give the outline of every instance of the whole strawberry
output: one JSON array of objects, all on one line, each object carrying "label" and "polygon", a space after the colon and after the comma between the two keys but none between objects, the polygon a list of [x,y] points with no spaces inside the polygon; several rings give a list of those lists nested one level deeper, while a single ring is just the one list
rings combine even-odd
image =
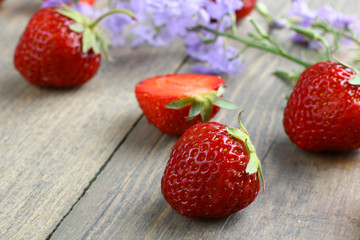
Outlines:
[{"label": "whole strawberry", "polygon": [[220,107],[231,109],[236,109],[237,107],[221,97],[223,93],[224,80],[217,76],[196,74],[168,74],[170,75],[161,76],[145,79],[136,85],[135,92],[139,105],[147,119],[151,123],[164,133],[178,135],[184,133],[186,129],[202,121],[205,122],[212,118],[218,112]]},{"label": "whole strawberry", "polygon": [[[66,88],[80,85],[91,79],[96,73],[100,65],[101,56],[99,52],[103,52],[107,56],[107,48],[108,44],[102,36],[97,24],[102,17],[93,22],[76,11],[64,5],[61,8],[53,7],[44,8],[35,13],[29,22],[17,46],[14,57],[14,63],[17,70],[23,75],[26,80],[35,85]],[[130,15],[128,12],[120,10],[116,12],[124,12]]]},{"label": "whole strawberry", "polygon": [[291,94],[284,112],[283,124],[286,132],[291,140],[298,146],[306,150],[318,152],[323,151],[346,151],[356,149],[360,147],[360,84],[358,77],[353,70],[338,63],[330,61],[315,64],[304,71],[301,75]]},{"label": "whole strawberry", "polygon": [[236,20],[239,21],[241,20],[251,13],[255,7],[257,0],[243,0],[243,7],[235,12],[236,14]]},{"label": "whole strawberry", "polygon": [[180,138],[174,146],[164,172],[161,182],[161,187],[162,193],[166,201],[181,215],[192,217],[215,218],[221,218],[226,217],[246,207],[254,201],[260,188],[260,180],[262,177],[260,162],[256,156],[255,149],[250,140],[247,132],[242,125],[240,115],[238,120],[242,129],[230,128],[216,122],[200,123],[188,129]]},{"label": "whole strawberry", "polygon": [[[236,22],[238,22],[244,18],[252,12],[255,7],[257,0],[242,0],[243,4],[241,9],[235,11],[236,18]],[[210,1],[216,2],[216,0],[212,0]]]}]

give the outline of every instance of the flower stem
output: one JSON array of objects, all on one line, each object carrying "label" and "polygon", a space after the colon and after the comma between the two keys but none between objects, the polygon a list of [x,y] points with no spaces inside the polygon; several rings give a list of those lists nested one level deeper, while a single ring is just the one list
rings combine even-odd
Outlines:
[{"label": "flower stem", "polygon": [[223,32],[219,32],[205,26],[200,25],[199,28],[212,33],[216,35],[217,36],[223,36],[225,37],[242,43],[249,47],[255,48],[269,52],[283,57],[300,65],[306,68],[310,67],[313,64],[297,58],[283,51],[278,50],[280,49],[275,49],[262,44],[257,43],[249,40],[244,39],[236,35]]},{"label": "flower stem", "polygon": [[112,10],[102,15],[89,25],[90,28],[92,29],[102,20],[110,15],[118,13],[122,13],[127,15],[133,19],[136,19],[133,13],[130,11],[123,9],[116,9]]}]

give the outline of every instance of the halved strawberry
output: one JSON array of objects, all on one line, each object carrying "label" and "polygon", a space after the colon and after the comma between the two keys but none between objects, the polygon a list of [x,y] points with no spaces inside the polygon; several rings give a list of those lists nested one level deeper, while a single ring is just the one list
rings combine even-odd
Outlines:
[{"label": "halved strawberry", "polygon": [[196,74],[170,74],[163,76],[158,76],[146,79],[136,85],[135,92],[139,105],[150,123],[154,125],[163,132],[169,134],[180,135],[188,128],[202,121],[205,122],[212,118],[219,110],[219,107],[230,109],[237,109],[235,105],[221,98],[223,92],[224,80],[217,76]]}]

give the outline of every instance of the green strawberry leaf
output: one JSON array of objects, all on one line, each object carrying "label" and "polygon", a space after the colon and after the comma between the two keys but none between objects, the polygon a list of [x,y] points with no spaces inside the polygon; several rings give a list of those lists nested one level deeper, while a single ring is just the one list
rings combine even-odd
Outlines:
[{"label": "green strawberry leaf", "polygon": [[341,60],[334,56],[333,57],[337,62],[346,67],[352,69],[355,73],[355,74],[349,81],[350,84],[355,86],[359,86],[360,84],[360,79],[359,70],[347,63]]},{"label": "green strawberry leaf", "polygon": [[239,109],[237,108],[239,107],[229,101],[225,99],[220,97],[216,97],[214,101],[213,100],[213,104],[221,108],[233,110]]},{"label": "green strawberry leaf", "polygon": [[242,113],[241,111],[238,117],[238,121],[240,126],[240,129],[236,128],[227,127],[227,132],[233,136],[234,137],[240,140],[244,143],[250,154],[249,157],[250,158],[248,163],[246,169],[245,168],[246,173],[251,174],[257,173],[263,184],[263,188],[265,193],[265,183],[263,175],[261,169],[261,163],[257,156],[255,148],[251,141],[249,137],[249,135],[242,122]]},{"label": "green strawberry leaf", "polygon": [[200,114],[203,122],[209,121],[213,110],[213,104],[221,108],[230,109],[230,110],[239,109],[236,105],[220,97],[224,92],[223,85],[216,91],[211,91],[204,93],[200,93],[193,96],[188,97],[181,99],[168,103],[165,107],[169,109],[180,109],[187,106],[191,104],[191,106],[188,117],[185,119],[190,120]]},{"label": "green strawberry leaf", "polygon": [[212,110],[212,105],[211,101],[207,100],[209,101],[206,101],[202,102],[200,110],[200,114],[203,122],[205,122],[209,121],[211,116]]},{"label": "green strawberry leaf", "polygon": [[225,85],[221,86],[220,86],[217,91],[216,93],[216,97],[217,96],[219,97],[223,95],[225,91],[224,86]]},{"label": "green strawberry leaf", "polygon": [[349,82],[351,85],[360,86],[360,77],[357,73],[356,75],[352,77],[349,81]]},{"label": "green strawberry leaf", "polygon": [[109,38],[101,32],[97,25],[103,19],[110,15],[118,13],[125,14],[129,16],[134,19],[136,18],[133,13],[127,10],[123,9],[118,9],[109,11],[98,18],[93,22],[88,18],[84,16],[79,12],[75,10],[64,4],[56,11],[59,13],[75,21],[76,22],[68,27],[75,32],[82,33],[82,52],[85,53],[89,51],[89,50],[93,50],[97,55],[103,52],[107,59],[111,60],[109,55],[108,48],[110,44]]},{"label": "green strawberry leaf", "polygon": [[100,41],[97,39],[94,44],[93,47],[94,52],[97,54],[101,53],[101,41]]},{"label": "green strawberry leaf", "polygon": [[250,155],[250,160],[247,166],[245,171],[249,174],[253,174],[257,172],[258,172],[258,171],[260,167],[260,161],[257,156],[255,152],[251,152]]},{"label": "green strawberry leaf", "polygon": [[68,6],[66,4],[62,4],[60,9],[57,10],[57,12],[73,20],[78,23],[84,23],[84,19],[87,18],[84,16],[79,12],[72,9]]},{"label": "green strawberry leaf", "polygon": [[226,128],[228,132],[229,133],[234,137],[240,140],[245,143],[249,137],[248,135],[241,130],[237,128],[226,127],[228,128]]},{"label": "green strawberry leaf", "polygon": [[72,31],[80,33],[84,32],[85,28],[86,27],[82,24],[77,22],[78,23],[75,23],[69,26],[69,27]]},{"label": "green strawberry leaf", "polygon": [[185,107],[189,105],[194,101],[193,98],[194,97],[188,97],[184,98],[171,102],[166,105],[166,108],[173,109],[180,109]]},{"label": "green strawberry leaf", "polygon": [[84,53],[92,49],[95,44],[96,38],[92,32],[89,28],[86,28],[83,33],[82,44],[82,50]]},{"label": "green strawberry leaf", "polygon": [[187,120],[191,120],[192,119],[201,113],[201,103],[196,101],[192,104],[192,105],[189,112],[189,117],[188,115]]}]

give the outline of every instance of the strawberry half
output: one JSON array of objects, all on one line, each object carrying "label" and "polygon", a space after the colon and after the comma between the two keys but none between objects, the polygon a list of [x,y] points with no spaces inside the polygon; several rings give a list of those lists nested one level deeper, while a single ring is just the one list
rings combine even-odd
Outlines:
[{"label": "strawberry half", "polygon": [[230,128],[216,122],[200,123],[188,129],[174,145],[162,177],[161,184],[162,193],[165,199],[179,214],[190,217],[221,218],[226,217],[246,207],[254,201],[260,188],[260,179],[264,180],[261,171],[260,161],[256,155],[255,149],[246,130],[242,124],[240,114],[239,119],[240,129],[234,128]]},{"label": "strawberry half", "polygon": [[135,88],[135,92],[139,105],[147,119],[151,123],[164,133],[178,135],[182,134],[188,128],[202,121],[206,122],[210,119],[218,112],[220,107],[231,109],[236,109],[237,107],[221,97],[223,93],[224,80],[217,76],[196,74],[170,74],[168,75],[155,77],[146,79],[137,84]]},{"label": "strawberry half", "polygon": [[354,150],[360,147],[360,86],[359,76],[351,69],[339,63],[329,61],[317,63],[305,70],[301,75],[291,94],[284,112],[283,126],[291,141],[301,148],[306,150],[318,152],[325,151],[345,151]]}]

